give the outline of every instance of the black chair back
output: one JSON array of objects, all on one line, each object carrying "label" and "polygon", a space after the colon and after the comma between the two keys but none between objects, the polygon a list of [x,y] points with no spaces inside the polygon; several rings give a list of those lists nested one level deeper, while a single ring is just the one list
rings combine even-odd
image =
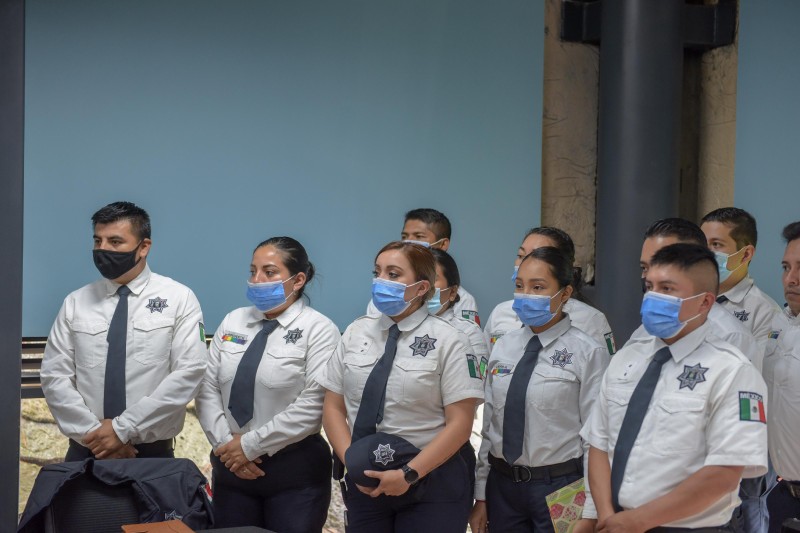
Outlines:
[{"label": "black chair back", "polygon": [[123,524],[134,524],[139,522],[139,509],[130,483],[114,486],[107,485],[89,475],[83,475],[67,482],[55,497],[45,513],[45,533],[119,533]]}]

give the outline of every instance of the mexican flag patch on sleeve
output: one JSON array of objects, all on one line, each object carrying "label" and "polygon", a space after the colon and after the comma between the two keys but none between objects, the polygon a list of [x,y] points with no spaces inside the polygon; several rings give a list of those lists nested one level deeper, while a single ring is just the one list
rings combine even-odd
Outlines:
[{"label": "mexican flag patch on sleeve", "polygon": [[766,423],[766,414],[762,395],[753,392],[739,391],[740,420],[745,421],[752,421]]}]

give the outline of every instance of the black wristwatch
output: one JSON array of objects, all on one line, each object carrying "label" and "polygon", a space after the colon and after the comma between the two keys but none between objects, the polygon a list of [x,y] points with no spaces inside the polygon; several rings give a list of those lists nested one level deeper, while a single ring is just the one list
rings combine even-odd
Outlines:
[{"label": "black wristwatch", "polygon": [[408,484],[413,485],[418,481],[419,477],[418,472],[406,464],[402,466],[401,470],[403,471],[405,480]]}]

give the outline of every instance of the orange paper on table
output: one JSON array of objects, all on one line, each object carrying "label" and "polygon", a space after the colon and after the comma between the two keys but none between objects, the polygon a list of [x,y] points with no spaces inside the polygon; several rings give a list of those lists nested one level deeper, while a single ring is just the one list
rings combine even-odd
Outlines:
[{"label": "orange paper on table", "polygon": [[179,520],[170,520],[170,521],[150,523],[123,525],[122,528],[123,533],[194,533],[194,531]]},{"label": "orange paper on table", "polygon": [[554,527],[556,533],[571,533],[577,521],[581,519],[584,504],[586,497],[585,492],[584,477],[546,496],[546,501]]}]

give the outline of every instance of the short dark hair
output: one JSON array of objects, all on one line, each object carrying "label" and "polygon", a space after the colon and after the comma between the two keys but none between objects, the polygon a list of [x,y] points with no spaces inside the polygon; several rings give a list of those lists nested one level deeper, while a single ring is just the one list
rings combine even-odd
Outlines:
[{"label": "short dark hair", "polygon": [[784,227],[782,232],[782,236],[787,243],[795,240],[800,239],[800,221],[796,221],[791,223]]},{"label": "short dark hair", "polygon": [[709,250],[707,246],[698,244],[681,242],[672,244],[659,249],[653,256],[650,262],[651,269],[655,266],[665,266],[669,265],[678,267],[680,270],[687,271],[696,267],[706,265],[709,270],[713,271],[716,282],[713,288],[709,287],[709,291],[713,289],[715,295],[718,291],[719,277],[718,266],[714,253]]},{"label": "short dark hair", "polygon": [[93,228],[98,224],[108,224],[122,220],[128,220],[131,224],[133,233],[141,240],[147,238],[151,238],[151,227],[150,218],[148,214],[145,210],[130,202],[118,201],[107,205],[100,209],[92,215],[91,219]]},{"label": "short dark hair", "polygon": [[712,222],[719,222],[731,228],[730,235],[734,240],[738,249],[748,245],[757,246],[757,227],[755,218],[745,210],[734,207],[724,207],[712,211],[703,217],[701,223]]},{"label": "short dark hair", "polygon": [[285,236],[277,236],[264,240],[256,246],[253,253],[262,247],[270,245],[276,248],[280,252],[284,264],[292,276],[301,272],[305,274],[306,278],[306,282],[298,293],[298,298],[303,296],[305,289],[314,277],[315,273],[315,267],[309,260],[307,252],[301,243],[293,238]]},{"label": "short dark hair", "polygon": [[572,264],[566,256],[557,247],[545,246],[534,250],[523,258],[520,264],[520,269],[526,261],[533,259],[539,260],[548,264],[551,272],[558,282],[561,289],[569,285],[573,285],[573,269]]},{"label": "short dark hair", "polygon": [[680,241],[684,243],[695,243],[707,248],[707,240],[704,234],[698,225],[688,220],[680,218],[666,218],[654,222],[646,231],[644,235],[644,239],[655,237],[675,237]]},{"label": "short dark hair", "polygon": [[436,209],[428,208],[419,208],[408,211],[405,215],[405,221],[412,220],[418,220],[424,222],[436,236],[437,240],[446,238],[451,239],[451,225],[449,219],[442,213]]}]

